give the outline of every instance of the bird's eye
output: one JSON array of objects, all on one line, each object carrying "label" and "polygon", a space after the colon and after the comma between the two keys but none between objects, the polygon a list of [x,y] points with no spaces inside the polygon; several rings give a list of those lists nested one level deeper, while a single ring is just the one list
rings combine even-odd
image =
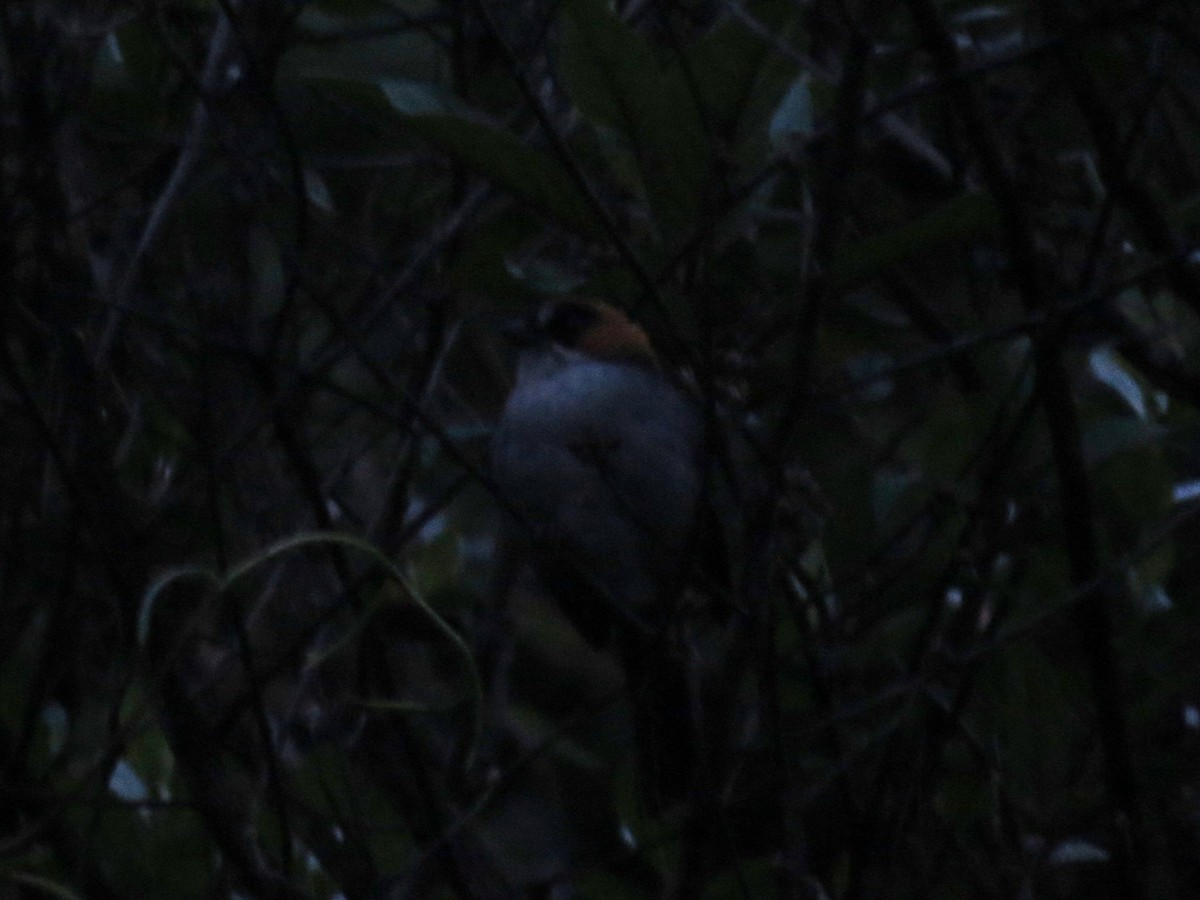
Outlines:
[{"label": "bird's eye", "polygon": [[541,326],[543,331],[553,340],[565,346],[576,346],[581,336],[593,326],[599,317],[599,313],[592,305],[570,302],[558,303],[545,312]]}]

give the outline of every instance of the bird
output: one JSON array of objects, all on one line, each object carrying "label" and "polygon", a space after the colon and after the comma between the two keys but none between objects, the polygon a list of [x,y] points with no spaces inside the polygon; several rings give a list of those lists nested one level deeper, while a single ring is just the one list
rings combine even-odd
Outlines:
[{"label": "bird", "polygon": [[737,504],[713,502],[724,491],[710,419],[698,393],[667,374],[645,331],[623,311],[603,301],[574,297],[548,300],[506,330],[517,349],[516,379],[490,441],[490,466],[497,493],[542,585],[589,643],[616,651],[624,670],[642,783],[651,808],[658,811],[687,798],[706,778],[713,749],[727,729],[726,700],[715,700],[722,679],[701,657],[711,635],[721,633],[729,614],[728,539],[718,510],[731,511]]}]

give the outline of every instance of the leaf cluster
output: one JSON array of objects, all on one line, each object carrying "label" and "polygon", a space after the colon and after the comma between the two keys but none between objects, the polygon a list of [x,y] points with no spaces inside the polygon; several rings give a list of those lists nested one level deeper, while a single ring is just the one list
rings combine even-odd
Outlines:
[{"label": "leaf cluster", "polygon": [[[1200,19],[1190,2],[727,0],[288,0],[9,0],[0,7],[0,897],[383,897],[654,896],[907,897],[1168,898],[1200,895],[1200,596],[1196,595],[1200,460]],[[715,847],[648,802],[637,779],[619,669],[500,562],[500,516],[483,449],[510,380],[496,321],[568,292],[603,298],[640,319],[671,366],[752,439],[773,500],[752,538],[764,547],[765,635],[741,689],[767,804],[725,820]]]}]

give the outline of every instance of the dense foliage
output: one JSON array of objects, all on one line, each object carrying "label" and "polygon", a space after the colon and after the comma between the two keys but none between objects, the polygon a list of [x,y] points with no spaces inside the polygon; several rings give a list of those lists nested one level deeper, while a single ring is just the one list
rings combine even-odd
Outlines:
[{"label": "dense foliage", "polygon": [[[703,880],[709,897],[1200,897],[1200,499],[1200,10],[1186,0],[675,0],[110,0],[6,0],[0,17],[0,897],[641,897]],[[496,321],[571,291],[604,298],[641,319],[670,365],[721,406],[746,413],[776,502],[756,541],[769,548],[768,644],[753,662],[773,813],[727,823],[721,847],[689,848],[689,832],[640,797],[618,668],[496,560],[500,522],[483,448],[510,379]]]}]

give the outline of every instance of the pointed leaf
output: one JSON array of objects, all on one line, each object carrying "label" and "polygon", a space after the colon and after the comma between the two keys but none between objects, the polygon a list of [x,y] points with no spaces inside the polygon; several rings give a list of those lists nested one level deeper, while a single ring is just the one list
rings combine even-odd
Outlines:
[{"label": "pointed leaf", "polygon": [[954,198],[913,221],[842,247],[833,266],[833,280],[841,287],[850,287],[865,281],[878,272],[914,256],[929,255],[940,244],[964,240],[991,229],[998,220],[994,202],[987,194],[967,193]]},{"label": "pointed leaf", "polygon": [[768,129],[771,146],[778,151],[784,149],[794,142],[795,138],[809,136],[814,130],[812,99],[810,89],[810,77],[806,73],[795,80],[782,98],[771,119]]},{"label": "pointed leaf", "polygon": [[568,8],[563,37],[562,66],[564,79],[571,96],[588,118],[618,134],[637,161],[644,192],[665,235],[680,234],[695,224],[708,163],[708,149],[690,87],[679,69],[663,69],[648,44],[606,9],[599,0],[574,0]]},{"label": "pointed leaf", "polygon": [[435,86],[391,80],[380,84],[389,103],[405,117],[410,127],[424,139],[506,190],[569,227],[588,235],[599,234],[599,227],[585,197],[559,163],[538,151],[524,145],[512,134],[484,121],[456,99],[444,94]]},{"label": "pointed leaf", "polygon": [[1146,398],[1141,386],[1136,378],[1123,363],[1118,354],[1110,347],[1102,346],[1094,349],[1089,356],[1089,367],[1094,377],[1118,395],[1140,419],[1145,420],[1148,414]]}]

